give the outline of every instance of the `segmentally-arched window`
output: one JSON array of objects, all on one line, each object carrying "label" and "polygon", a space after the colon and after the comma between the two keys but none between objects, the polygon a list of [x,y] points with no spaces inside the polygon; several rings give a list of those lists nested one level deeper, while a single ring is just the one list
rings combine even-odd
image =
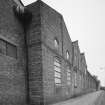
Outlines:
[{"label": "segmentally-arched window", "polygon": [[54,46],[57,50],[59,47],[59,43],[56,37],[54,40]]},{"label": "segmentally-arched window", "polygon": [[66,52],[66,56],[67,60],[71,57],[70,56],[68,49]]}]

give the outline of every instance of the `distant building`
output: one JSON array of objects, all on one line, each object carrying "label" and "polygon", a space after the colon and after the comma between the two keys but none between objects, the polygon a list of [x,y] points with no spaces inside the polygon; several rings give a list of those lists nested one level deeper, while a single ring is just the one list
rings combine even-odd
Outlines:
[{"label": "distant building", "polygon": [[105,92],[105,87],[102,87],[101,85],[100,90],[104,90]]},{"label": "distant building", "polygon": [[97,90],[97,80],[88,72],[85,58],[84,54],[80,52],[78,41],[72,42],[72,41],[69,35],[64,21],[62,15],[50,7],[46,4],[39,0],[36,2],[24,7],[20,0],[0,0],[0,104],[3,105],[48,105],[55,102],[68,99],[76,95]]}]

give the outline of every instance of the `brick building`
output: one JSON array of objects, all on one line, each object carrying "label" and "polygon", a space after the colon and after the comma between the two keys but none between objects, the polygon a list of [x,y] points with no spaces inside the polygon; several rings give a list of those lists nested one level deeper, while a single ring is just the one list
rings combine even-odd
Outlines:
[{"label": "brick building", "polygon": [[35,105],[48,105],[48,104],[67,99],[75,95],[96,90],[98,85],[96,79],[88,72],[85,57],[83,53],[81,53],[78,45],[78,41],[73,42],[71,40],[64,21],[62,15],[50,7],[46,4],[39,0],[36,2],[24,7],[20,0],[0,0],[0,94],[0,104],[7,105]]}]

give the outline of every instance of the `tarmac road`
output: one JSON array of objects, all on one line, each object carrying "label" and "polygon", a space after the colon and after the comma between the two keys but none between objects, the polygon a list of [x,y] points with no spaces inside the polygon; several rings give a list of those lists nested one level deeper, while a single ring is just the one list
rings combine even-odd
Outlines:
[{"label": "tarmac road", "polygon": [[58,103],[54,104],[51,105],[105,105],[105,91],[96,91],[98,92],[89,93],[85,95],[72,99]]}]

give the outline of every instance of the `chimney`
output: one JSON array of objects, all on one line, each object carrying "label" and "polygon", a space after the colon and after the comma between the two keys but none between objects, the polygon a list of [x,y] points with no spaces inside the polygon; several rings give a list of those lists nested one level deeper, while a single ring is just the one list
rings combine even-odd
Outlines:
[{"label": "chimney", "polygon": [[17,9],[16,7],[17,12],[25,13],[24,12],[24,6],[20,0],[13,0],[17,5]]}]

